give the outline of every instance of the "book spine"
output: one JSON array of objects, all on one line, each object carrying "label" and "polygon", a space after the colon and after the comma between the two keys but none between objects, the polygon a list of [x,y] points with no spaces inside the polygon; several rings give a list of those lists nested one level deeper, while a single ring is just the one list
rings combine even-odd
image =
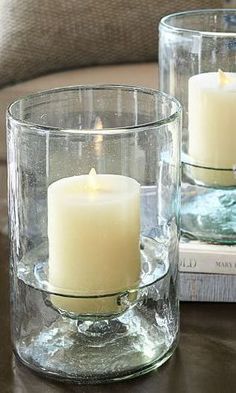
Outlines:
[{"label": "book spine", "polygon": [[182,245],[180,248],[179,271],[187,273],[204,273],[213,274],[236,275],[236,256],[235,252],[221,252],[210,250],[200,251],[196,249],[187,248]]}]

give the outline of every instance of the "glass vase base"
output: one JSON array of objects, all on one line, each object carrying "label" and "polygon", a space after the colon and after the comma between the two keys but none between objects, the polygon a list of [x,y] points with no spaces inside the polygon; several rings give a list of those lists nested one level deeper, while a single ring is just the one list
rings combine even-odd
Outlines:
[{"label": "glass vase base", "polygon": [[196,240],[219,244],[236,244],[236,188],[210,188],[194,184],[183,183],[182,188],[181,226],[182,236]]},{"label": "glass vase base", "polygon": [[[17,358],[28,367],[46,377],[64,381],[69,381],[82,384],[92,384],[109,382],[132,378],[146,373],[162,365],[173,353],[177,344],[177,334],[170,334],[164,322],[158,326],[153,325],[149,315],[144,315],[138,307],[126,312],[119,318],[94,322],[79,322],[71,319],[59,317],[49,328],[46,327],[37,334],[21,342],[15,350]],[[80,326],[88,324],[82,330]]]},{"label": "glass vase base", "polygon": [[15,350],[14,352],[16,359],[22,363],[22,364],[38,374],[43,377],[62,382],[81,384],[82,385],[110,383],[122,381],[136,378],[151,372],[161,367],[164,363],[168,361],[175,351],[178,343],[178,339],[171,347],[164,355],[152,363],[148,365],[143,367],[126,373],[114,374],[109,376],[105,373],[98,377],[86,377],[73,375],[71,376],[49,372],[32,364],[24,360]]}]

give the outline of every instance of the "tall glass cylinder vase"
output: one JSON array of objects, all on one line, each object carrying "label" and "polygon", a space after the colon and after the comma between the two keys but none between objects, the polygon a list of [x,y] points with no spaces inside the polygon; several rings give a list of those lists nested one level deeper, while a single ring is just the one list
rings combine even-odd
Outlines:
[{"label": "tall glass cylinder vase", "polygon": [[236,238],[236,127],[236,10],[223,9],[211,10],[206,9],[180,13],[166,16],[160,22],[160,86],[162,90],[176,97],[181,103],[183,107],[183,138],[182,157],[183,169],[182,192],[181,228],[184,235],[190,238],[216,243],[235,244]]},{"label": "tall glass cylinder vase", "polygon": [[85,383],[103,382],[131,377],[145,373],[159,366],[170,357],[176,346],[178,334],[178,315],[177,282],[179,217],[179,190],[181,107],[176,100],[158,91],[126,86],[76,86],[43,92],[20,99],[10,106],[8,116],[9,214],[10,218],[11,264],[12,335],[15,353],[22,362],[34,370],[53,378]]}]

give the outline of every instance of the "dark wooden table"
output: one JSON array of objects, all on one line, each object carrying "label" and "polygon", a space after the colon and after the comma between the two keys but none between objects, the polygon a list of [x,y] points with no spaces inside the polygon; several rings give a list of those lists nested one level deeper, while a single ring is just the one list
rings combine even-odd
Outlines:
[{"label": "dark wooden table", "polygon": [[[181,303],[181,330],[180,345],[171,359],[159,369],[145,376],[126,382],[95,386],[91,385],[85,386],[58,383],[50,380],[44,379],[31,371],[17,361],[12,354],[10,338],[9,303],[9,282],[8,277],[9,265],[8,258],[9,252],[7,235],[0,234],[0,393],[60,393],[64,392],[99,393],[107,392],[118,393],[157,393],[236,393],[236,305],[224,303]],[[5,164],[0,165],[0,203],[6,196],[6,176]],[[0,209],[0,226],[4,221],[6,211],[4,207]]]}]

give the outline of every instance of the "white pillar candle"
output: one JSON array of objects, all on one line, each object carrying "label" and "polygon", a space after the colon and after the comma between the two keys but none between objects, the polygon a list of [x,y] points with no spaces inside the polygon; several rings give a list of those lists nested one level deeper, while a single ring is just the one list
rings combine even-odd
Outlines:
[{"label": "white pillar candle", "polygon": [[[219,72],[206,73],[195,75],[189,79],[188,115],[189,119],[189,155],[192,163],[204,167],[217,169],[215,171],[205,169],[191,168],[192,175],[197,180],[205,184],[210,185],[229,186],[236,185],[236,177],[232,171],[235,167],[236,163],[236,74],[232,73],[225,74],[219,70]],[[231,169],[231,171],[222,171],[222,169]]]},{"label": "white pillar candle", "polygon": [[[51,184],[48,189],[48,228],[49,250],[49,281],[51,285],[65,293],[73,293],[87,296],[109,294],[136,287],[139,281],[140,273],[140,249],[139,245],[140,227],[140,184],[132,178],[116,175],[97,175],[93,169],[89,175],[75,176],[61,179]],[[117,311],[116,299],[95,299],[91,300],[61,297],[52,295],[51,299],[55,306],[64,310],[77,313],[111,313]]]}]

